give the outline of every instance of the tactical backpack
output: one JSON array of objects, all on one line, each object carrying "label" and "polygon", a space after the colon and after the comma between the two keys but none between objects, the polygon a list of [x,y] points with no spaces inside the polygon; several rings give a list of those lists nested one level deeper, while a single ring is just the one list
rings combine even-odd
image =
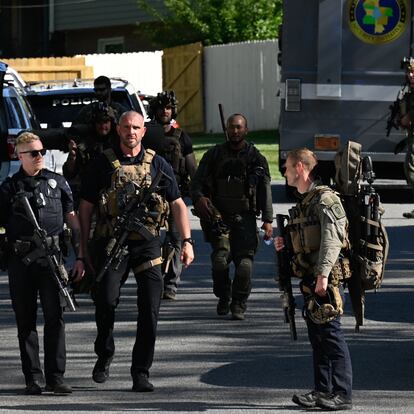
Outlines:
[{"label": "tactical backpack", "polygon": [[[336,173],[335,177],[336,189],[339,193],[349,222],[349,238],[351,245],[350,256],[352,276],[347,283],[350,295],[356,323],[356,330],[363,324],[365,297],[365,291],[379,289],[383,279],[389,247],[387,232],[381,221],[384,210],[380,202],[380,197],[372,185],[375,178],[370,157],[361,157],[361,144],[350,141],[336,154],[335,161]],[[367,185],[361,182],[366,181]]]}]

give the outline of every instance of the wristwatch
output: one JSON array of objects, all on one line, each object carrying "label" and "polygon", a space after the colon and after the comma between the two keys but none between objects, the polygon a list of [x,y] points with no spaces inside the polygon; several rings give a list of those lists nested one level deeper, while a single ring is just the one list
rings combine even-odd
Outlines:
[{"label": "wristwatch", "polygon": [[194,240],[190,237],[188,238],[184,238],[182,241],[182,246],[187,242],[191,244],[193,247],[195,243]]}]

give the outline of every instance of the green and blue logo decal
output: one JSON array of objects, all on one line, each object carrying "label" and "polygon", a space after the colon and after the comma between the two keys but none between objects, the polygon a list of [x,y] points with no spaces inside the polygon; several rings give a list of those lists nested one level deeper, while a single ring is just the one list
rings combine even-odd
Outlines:
[{"label": "green and blue logo decal", "polygon": [[366,43],[375,44],[382,44],[391,42],[397,39],[405,30],[409,21],[409,17],[407,0],[348,0],[348,17],[350,29],[355,36]]}]

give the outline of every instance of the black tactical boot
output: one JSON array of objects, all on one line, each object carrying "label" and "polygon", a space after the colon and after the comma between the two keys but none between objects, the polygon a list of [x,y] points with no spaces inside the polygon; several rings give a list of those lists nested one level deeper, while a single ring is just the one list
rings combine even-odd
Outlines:
[{"label": "black tactical boot", "polygon": [[231,311],[233,320],[244,320],[245,318],[245,314],[246,306],[244,302],[235,301],[233,300],[230,306]]},{"label": "black tactical boot", "polygon": [[72,389],[69,385],[65,384],[62,382],[63,383],[53,384],[46,384],[45,389],[46,392],[52,392],[55,394],[63,395],[64,394],[70,394],[72,393]]},{"label": "black tactical boot", "polygon": [[36,380],[34,380],[27,383],[24,393],[26,395],[38,395],[42,394],[42,390],[40,386]]},{"label": "black tactical boot", "polygon": [[217,305],[217,314],[221,316],[227,315],[229,313],[230,309],[230,302],[228,298],[220,298]]},{"label": "black tactical boot", "polygon": [[138,373],[133,379],[133,384],[132,391],[137,392],[150,392],[154,391],[154,387],[153,384],[148,381],[148,376],[144,373]]},{"label": "black tactical boot", "polygon": [[108,379],[109,375],[109,370],[110,364],[112,360],[112,357],[108,358],[103,358],[99,357],[94,367],[92,375],[93,380],[97,383],[103,383]]}]

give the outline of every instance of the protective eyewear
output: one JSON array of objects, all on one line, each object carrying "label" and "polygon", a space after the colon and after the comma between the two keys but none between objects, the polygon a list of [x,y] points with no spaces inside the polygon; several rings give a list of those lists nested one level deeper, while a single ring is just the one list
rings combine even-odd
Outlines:
[{"label": "protective eyewear", "polygon": [[105,87],[95,87],[94,90],[96,92],[104,92],[108,89]]},{"label": "protective eyewear", "polygon": [[43,148],[44,149],[39,150],[23,151],[19,153],[22,154],[29,154],[33,157],[31,158],[35,158],[40,154],[42,156],[44,156],[45,155],[47,150]]}]

